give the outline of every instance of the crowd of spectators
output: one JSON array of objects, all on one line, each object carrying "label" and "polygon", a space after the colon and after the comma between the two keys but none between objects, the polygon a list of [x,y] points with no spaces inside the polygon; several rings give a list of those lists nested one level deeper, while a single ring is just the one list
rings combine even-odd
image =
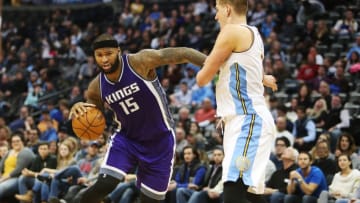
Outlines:
[{"label": "crowd of spectators", "polygon": [[[160,1],[124,0],[119,3],[120,8],[99,7],[88,12],[74,8],[61,9],[56,7],[33,16],[12,14],[4,15],[1,33],[3,48],[0,58],[0,202],[13,202],[15,198],[23,202],[57,202],[61,199],[67,202],[77,202],[86,188],[94,182],[106,148],[106,141],[114,128],[111,111],[106,108],[107,128],[97,141],[79,140],[72,132],[71,123],[67,118],[72,104],[86,100],[86,87],[98,72],[92,53],[91,44],[98,34],[107,33],[114,36],[124,53],[133,53],[146,48],[158,49],[167,47],[184,46],[199,50],[206,54],[210,52],[219,29],[215,19],[215,0],[177,1]],[[279,203],[300,201],[313,202],[318,198],[322,201],[335,201],[360,198],[356,192],[360,178],[360,154],[358,148],[360,141],[359,119],[360,111],[360,0],[249,0],[248,24],[259,27],[265,46],[264,73],[274,75],[278,80],[279,91],[274,93],[267,89],[265,94],[278,129],[272,155],[269,159],[266,192],[269,202]],[[157,70],[158,76],[168,97],[170,107],[176,121],[176,160],[174,174],[165,202],[173,203],[198,202],[221,202],[222,183],[219,177],[223,153],[221,132],[217,130],[216,106],[214,92],[215,80],[201,88],[196,85],[195,76],[200,67],[189,64],[163,66]],[[133,202],[139,194],[134,182],[137,173],[135,168],[133,174],[129,174],[116,190],[107,197],[103,202]],[[23,4],[39,6],[46,1],[10,1],[20,9]],[[351,179],[356,181],[341,188],[341,183]],[[316,178],[310,178],[301,171],[311,171]],[[288,183],[296,180],[298,185],[287,189]]]}]

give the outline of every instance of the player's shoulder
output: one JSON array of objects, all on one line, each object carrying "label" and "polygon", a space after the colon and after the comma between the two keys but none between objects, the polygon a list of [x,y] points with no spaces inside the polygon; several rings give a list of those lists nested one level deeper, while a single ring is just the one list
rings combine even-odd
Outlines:
[{"label": "player's shoulder", "polygon": [[[223,27],[221,32],[226,36],[228,37],[237,38],[246,38],[252,35],[252,30],[248,26],[236,24],[228,24]],[[240,33],[242,34],[239,34]]]}]

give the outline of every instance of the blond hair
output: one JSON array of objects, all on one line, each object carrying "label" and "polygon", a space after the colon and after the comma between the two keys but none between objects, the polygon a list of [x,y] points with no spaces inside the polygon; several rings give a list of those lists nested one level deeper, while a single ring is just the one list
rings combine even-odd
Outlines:
[{"label": "blond hair", "polygon": [[232,6],[236,14],[242,15],[246,15],[248,8],[248,0],[217,0],[217,2],[221,5],[228,4]]}]

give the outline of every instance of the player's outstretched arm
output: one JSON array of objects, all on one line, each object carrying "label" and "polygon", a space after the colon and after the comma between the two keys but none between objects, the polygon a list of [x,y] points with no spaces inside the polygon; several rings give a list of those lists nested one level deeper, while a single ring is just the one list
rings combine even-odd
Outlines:
[{"label": "player's outstretched arm", "polygon": [[206,57],[206,55],[194,49],[185,47],[176,47],[172,48],[166,48],[157,50],[149,49],[145,49],[137,53],[136,56],[142,60],[143,65],[147,67],[149,69],[153,69],[163,65],[172,64],[191,63],[198,66],[202,67],[204,62]]},{"label": "player's outstretched arm", "polygon": [[73,105],[70,111],[69,115],[69,119],[73,118],[74,117],[78,117],[81,115],[82,115],[87,112],[87,108],[90,107],[96,107],[100,109],[101,111],[104,108],[103,103],[101,99],[100,93],[99,76],[98,76],[92,80],[89,85],[87,91],[87,98],[86,102],[78,102]]}]

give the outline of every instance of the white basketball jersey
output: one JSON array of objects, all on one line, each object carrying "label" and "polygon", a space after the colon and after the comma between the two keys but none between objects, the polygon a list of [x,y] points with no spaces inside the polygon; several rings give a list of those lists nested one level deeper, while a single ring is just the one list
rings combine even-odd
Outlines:
[{"label": "white basketball jersey", "polygon": [[264,48],[262,39],[256,27],[244,25],[238,25],[241,26],[245,26],[251,30],[253,34],[253,42],[248,50],[241,52],[233,52],[228,59],[221,67],[220,70],[219,79],[216,85],[217,115],[223,117],[233,115],[255,114],[266,107],[265,99],[263,95],[264,89],[262,82],[263,74],[263,66]]}]

